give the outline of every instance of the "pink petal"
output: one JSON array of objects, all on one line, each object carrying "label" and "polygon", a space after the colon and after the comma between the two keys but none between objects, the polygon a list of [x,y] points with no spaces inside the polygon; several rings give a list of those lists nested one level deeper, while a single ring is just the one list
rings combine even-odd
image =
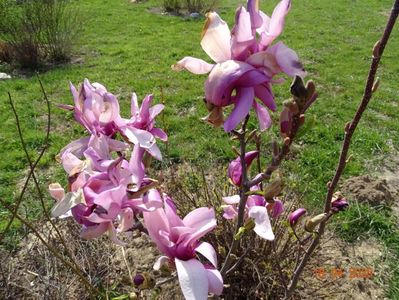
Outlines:
[{"label": "pink petal", "polygon": [[161,113],[164,108],[164,105],[162,104],[157,104],[155,105],[150,108],[149,107],[149,112],[150,114],[149,119],[152,120],[158,115]]},{"label": "pink petal", "polygon": [[151,239],[158,247],[161,252],[170,257],[173,257],[173,253],[172,253],[170,248],[165,245],[162,237],[161,236],[160,232],[170,232],[169,224],[168,220],[163,209],[160,208],[150,212],[143,211],[143,215],[145,227],[148,231],[149,235]]},{"label": "pink petal", "polygon": [[257,33],[260,34],[263,32],[267,32],[269,31],[270,21],[270,17],[266,15],[266,14],[261,11],[259,11],[259,14],[262,20],[262,22],[261,26],[256,29]]},{"label": "pink petal", "polygon": [[259,104],[254,100],[253,105],[254,108],[256,112],[259,123],[260,131],[263,131],[271,127],[272,121],[268,112],[263,106]]},{"label": "pink petal", "polygon": [[132,182],[135,186],[131,189],[134,191],[138,191],[140,189],[145,173],[144,167],[142,161],[144,153],[144,151],[139,145],[135,145],[129,162],[129,170],[131,171],[132,177]]},{"label": "pink petal", "polygon": [[210,268],[206,268],[206,270],[208,281],[208,292],[216,295],[221,295],[223,291],[223,279],[220,273],[217,269]]},{"label": "pink petal", "polygon": [[155,139],[153,135],[149,132],[144,130],[138,129],[134,127],[127,127],[122,130],[122,134],[126,136],[129,141],[130,142],[134,144],[138,144],[143,148],[147,149],[154,145],[155,141]]},{"label": "pink petal", "polygon": [[156,159],[160,161],[162,161],[162,155],[160,150],[158,146],[154,143],[152,146],[147,149],[146,149],[150,155],[154,157]]},{"label": "pink petal", "polygon": [[178,62],[174,65],[172,65],[172,69],[176,71],[180,71],[184,69],[186,69],[190,72],[196,74],[204,74],[209,73],[212,69],[214,65],[208,63],[201,59],[190,57],[184,57],[183,59]]},{"label": "pink petal", "polygon": [[132,93],[131,104],[131,116],[134,116],[139,113],[139,108],[138,101],[136,93]]},{"label": "pink petal", "polygon": [[234,108],[232,112],[226,120],[224,124],[224,131],[229,132],[236,128],[236,127],[248,114],[253,102],[254,98],[254,88],[240,88],[237,94],[237,100]]},{"label": "pink petal", "polygon": [[65,196],[65,192],[63,187],[58,183],[53,183],[49,185],[49,192],[52,198],[53,198],[58,201],[61,201]]},{"label": "pink petal", "polygon": [[238,204],[240,200],[240,196],[238,195],[234,195],[232,196],[222,197],[223,201],[228,204]]},{"label": "pink petal", "polygon": [[134,224],[134,214],[132,209],[130,208],[126,208],[124,209],[123,209],[120,215],[121,220],[117,230],[119,232],[123,232],[128,230],[132,228]]},{"label": "pink petal", "polygon": [[166,142],[168,140],[168,136],[167,135],[162,129],[158,128],[154,128],[151,130],[151,134],[152,134],[156,137],[160,138],[161,140]]},{"label": "pink petal", "polygon": [[206,16],[207,18],[206,22],[204,26],[202,39],[201,41],[201,45],[203,49],[209,56],[212,59],[217,63],[223,62],[228,60],[231,58],[230,43],[230,31],[227,24],[222,20],[216,12],[208,12]]},{"label": "pink petal", "polygon": [[80,237],[87,240],[95,238],[100,236],[104,233],[109,229],[109,224],[111,223],[100,223],[100,224],[92,226],[84,227],[83,228],[80,234]]},{"label": "pink petal", "polygon": [[201,254],[210,261],[215,268],[217,268],[217,255],[213,246],[210,244],[206,242],[202,242],[200,245],[195,248],[195,251]]},{"label": "pink petal", "polygon": [[255,96],[263,102],[270,110],[275,111],[276,111],[277,107],[274,101],[274,97],[271,91],[270,85],[268,84],[262,84],[264,85],[259,85],[255,86]]},{"label": "pink petal", "polygon": [[280,42],[272,46],[275,48],[275,57],[278,64],[283,72],[292,77],[294,77],[297,75],[304,77],[306,76],[306,72],[303,67],[302,63],[300,61],[298,56],[295,51],[289,48],[284,44],[284,43]]},{"label": "pink petal", "polygon": [[263,23],[263,22],[261,15],[259,14],[263,12],[259,11],[259,1],[257,0],[248,0],[247,3],[247,9],[250,14],[251,18],[251,25],[252,29],[255,29],[260,27]]},{"label": "pink petal", "polygon": [[274,235],[266,207],[260,206],[254,206],[250,208],[248,213],[249,217],[253,218],[255,222],[255,224],[254,231],[262,238],[270,241],[274,240]]},{"label": "pink petal", "polygon": [[208,290],[209,286],[208,282],[208,278],[206,270],[202,263],[195,259],[191,259],[186,261],[180,260],[176,258],[175,260],[176,268],[180,285],[185,299],[190,300],[206,300],[208,295]]},{"label": "pink petal", "polygon": [[276,37],[281,34],[282,31],[284,26],[285,17],[288,13],[291,7],[291,0],[281,0],[277,6],[275,8],[271,17],[269,28],[269,35]]},{"label": "pink petal", "polygon": [[238,215],[238,210],[235,206],[231,205],[222,205],[223,211],[223,218],[230,220],[235,219]]}]

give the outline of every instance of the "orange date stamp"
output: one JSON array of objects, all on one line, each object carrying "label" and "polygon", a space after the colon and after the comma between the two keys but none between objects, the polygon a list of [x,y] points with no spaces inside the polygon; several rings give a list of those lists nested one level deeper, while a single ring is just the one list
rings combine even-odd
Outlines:
[{"label": "orange date stamp", "polygon": [[346,278],[351,280],[356,279],[369,279],[373,277],[374,273],[374,269],[369,267],[364,268],[358,267],[350,267],[345,269],[343,268],[333,268],[322,267],[313,269],[313,273],[317,279],[321,280],[329,278],[329,279],[336,280],[342,278]]}]

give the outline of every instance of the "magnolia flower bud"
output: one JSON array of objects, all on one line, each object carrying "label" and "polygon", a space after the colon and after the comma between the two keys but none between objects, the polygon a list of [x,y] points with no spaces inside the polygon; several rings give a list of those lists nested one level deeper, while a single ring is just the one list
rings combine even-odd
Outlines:
[{"label": "magnolia flower bud", "polygon": [[349,205],[349,204],[346,198],[333,198],[331,203],[332,209],[338,212],[338,211],[342,211],[346,209]]},{"label": "magnolia flower bud", "polygon": [[327,214],[323,213],[311,218],[307,219],[307,220],[305,223],[305,230],[309,232],[313,232],[317,225],[321,223],[325,218]]},{"label": "magnolia flower bud", "polygon": [[[234,185],[239,186],[241,185],[242,170],[241,161],[240,157],[238,157],[230,163],[228,169],[227,174],[230,180]],[[245,161],[247,168],[248,168],[254,159],[259,155],[259,151],[250,151],[245,154]]]},{"label": "magnolia flower bud", "polygon": [[150,289],[154,287],[155,285],[155,281],[151,276],[149,273],[137,273],[133,279],[133,282],[136,288],[143,289]]},{"label": "magnolia flower bud", "polygon": [[294,227],[298,222],[307,212],[305,208],[300,208],[289,214],[288,220],[290,224],[291,227]]}]

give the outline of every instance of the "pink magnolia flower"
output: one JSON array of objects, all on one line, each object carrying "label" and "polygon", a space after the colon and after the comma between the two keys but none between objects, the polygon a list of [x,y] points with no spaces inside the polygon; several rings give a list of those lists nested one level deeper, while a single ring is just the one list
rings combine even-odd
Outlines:
[{"label": "pink magnolia flower", "polygon": [[166,134],[162,129],[154,127],[155,123],[155,117],[164,109],[164,105],[158,104],[151,107],[153,96],[151,95],[147,95],[142,102],[141,107],[139,108],[136,94],[133,92],[131,103],[131,119],[118,118],[117,122],[119,130],[127,139],[130,142],[134,144],[138,144],[153,156],[159,160],[163,159],[161,153],[155,142],[155,137],[157,137],[163,141],[167,141],[168,138]]},{"label": "pink magnolia flower", "polygon": [[294,227],[299,221],[307,212],[305,208],[299,208],[292,212],[291,212],[289,216],[288,215],[288,220],[290,224],[291,227]]},{"label": "pink magnolia flower", "polygon": [[[216,220],[213,208],[204,207],[198,208],[189,213],[186,217],[182,219],[177,215],[175,207],[172,200],[166,195],[164,195],[164,207],[151,212],[143,212],[145,226],[151,239],[166,256],[160,257],[154,266],[157,270],[163,264],[169,261],[176,266],[179,282],[184,295],[186,299],[207,299],[208,292],[218,295],[222,294],[223,286],[223,280],[217,268],[217,256],[213,247],[208,242],[200,242],[199,239],[216,227]],[[203,255],[212,265],[204,264],[196,258],[197,253]]]},{"label": "pink magnolia flower", "polygon": [[[258,0],[248,0],[247,9],[242,7],[237,10],[235,24],[230,34],[228,26],[219,16],[216,12],[208,12],[201,42],[202,48],[216,64],[210,64],[200,59],[189,57],[185,57],[172,67],[176,70],[186,69],[195,74],[203,74],[210,73],[205,85],[205,97],[210,106],[211,113],[207,118],[216,125],[223,119],[222,111],[218,108],[234,104],[234,109],[223,125],[227,132],[233,130],[245,117],[249,112],[251,107],[255,108],[261,131],[271,126],[271,119],[266,108],[254,99],[257,98],[272,111],[276,109],[270,83],[277,82],[271,78],[275,75],[283,72],[292,77],[296,75],[304,76],[305,72],[296,53],[281,42],[271,46],[272,41],[283,31],[284,19],[290,8],[291,0],[282,0],[276,7],[270,18],[258,9]],[[261,37],[257,40],[257,33]]]},{"label": "pink magnolia flower", "polygon": [[[234,185],[239,186],[241,185],[242,170],[241,161],[240,157],[238,157],[229,164],[227,174],[229,178]],[[259,155],[259,151],[250,151],[245,154],[245,162],[248,168],[251,164],[254,159]]]},{"label": "pink magnolia flower", "polygon": [[[280,213],[282,202],[277,199],[274,201],[279,202],[276,207],[277,209],[275,212],[266,201],[265,198],[259,195],[250,195],[247,200],[245,210],[245,219],[252,218],[255,223],[254,231],[262,238],[270,241],[274,240],[274,235],[268,212],[269,208],[272,212],[272,216],[277,218]],[[240,201],[240,195],[232,195],[234,196],[223,197],[223,201],[228,205],[223,205],[222,207],[224,211],[223,217],[227,219],[235,219],[238,215],[238,205]],[[252,190],[256,190],[259,188],[254,186]]]},{"label": "pink magnolia flower", "polygon": [[115,122],[119,117],[119,104],[115,96],[107,91],[103,85],[96,83],[91,84],[88,79],[85,79],[79,91],[79,93],[71,82],[70,85],[70,89],[74,99],[74,106],[66,105],[59,105],[63,108],[74,111],[75,119],[88,130],[91,134],[95,135],[100,133],[109,136],[113,135],[118,130]]}]

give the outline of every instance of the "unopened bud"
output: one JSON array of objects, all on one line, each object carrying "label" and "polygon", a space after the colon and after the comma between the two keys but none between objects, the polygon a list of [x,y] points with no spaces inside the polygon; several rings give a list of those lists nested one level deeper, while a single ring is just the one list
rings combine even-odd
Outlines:
[{"label": "unopened bud", "polygon": [[282,180],[280,179],[278,179],[276,180],[265,187],[264,192],[264,197],[266,200],[273,199],[273,197],[278,196],[281,192],[283,188]]},{"label": "unopened bud", "polygon": [[336,192],[338,193],[335,193],[333,198],[331,202],[331,207],[333,211],[337,212],[345,210],[349,205],[349,204],[346,198],[344,198],[340,192]]},{"label": "unopened bud", "polygon": [[143,289],[152,289],[155,285],[155,281],[149,273],[145,272],[144,273],[140,273],[136,274],[134,278],[133,277],[133,282],[136,288]]},{"label": "unopened bud", "polygon": [[293,212],[288,216],[288,220],[291,227],[294,227],[298,222],[306,213],[307,212],[305,208],[299,208]]},{"label": "unopened bud", "polygon": [[327,215],[326,213],[322,213],[312,218],[307,219],[307,220],[305,223],[305,230],[309,232],[313,232],[317,225],[318,225],[324,220]]},{"label": "unopened bud", "polygon": [[290,144],[291,140],[289,137],[285,137],[287,138],[284,138],[284,144],[287,146]]},{"label": "unopened bud", "polygon": [[379,86],[380,82],[380,78],[378,77],[377,77],[372,87],[372,91],[373,93],[376,92]]}]

